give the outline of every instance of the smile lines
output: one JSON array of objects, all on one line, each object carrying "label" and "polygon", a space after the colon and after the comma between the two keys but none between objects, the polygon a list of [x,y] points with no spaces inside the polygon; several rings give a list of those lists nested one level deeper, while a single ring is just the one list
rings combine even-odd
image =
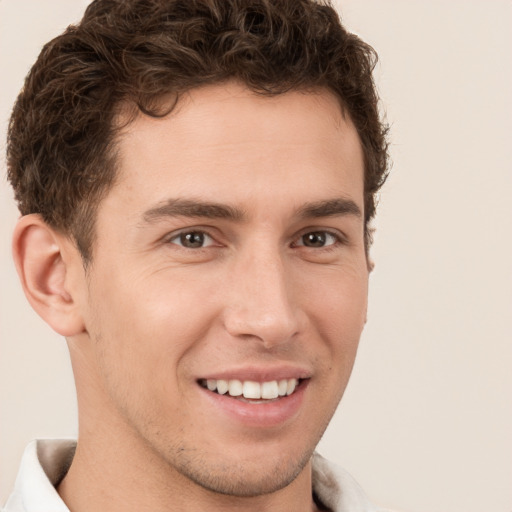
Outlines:
[{"label": "smile lines", "polygon": [[222,395],[227,394],[233,397],[243,397],[247,399],[254,399],[258,400],[265,399],[269,400],[290,395],[294,392],[299,382],[298,379],[294,378],[290,379],[277,380],[264,382],[246,381],[242,381],[235,379],[230,380],[216,379],[203,379],[199,382],[203,387]]}]

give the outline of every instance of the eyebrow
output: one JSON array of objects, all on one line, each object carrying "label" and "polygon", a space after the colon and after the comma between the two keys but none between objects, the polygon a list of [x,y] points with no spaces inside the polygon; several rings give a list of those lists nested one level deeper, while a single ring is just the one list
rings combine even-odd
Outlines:
[{"label": "eyebrow", "polygon": [[240,221],[245,219],[246,215],[241,209],[231,206],[222,204],[192,200],[178,199],[170,199],[148,210],[143,215],[144,222],[151,223],[169,217],[185,217],[196,218],[201,217],[215,219],[225,219],[235,221]]},{"label": "eyebrow", "polygon": [[[165,218],[174,217],[204,218],[215,219],[223,219],[240,222],[245,220],[247,217],[246,213],[241,209],[233,206],[222,204],[197,200],[185,199],[170,199],[148,210],[143,214],[143,218],[146,223],[153,223]],[[341,198],[335,198],[335,199],[323,200],[306,204],[297,210],[296,215],[302,219],[326,217],[351,215],[361,218],[362,214],[361,210],[355,202],[349,199]]]},{"label": "eyebrow", "polygon": [[342,198],[336,198],[334,199],[326,200],[310,203],[303,206],[299,209],[298,214],[302,219],[338,216],[351,215],[360,218],[362,217],[362,212],[358,205],[353,200]]}]

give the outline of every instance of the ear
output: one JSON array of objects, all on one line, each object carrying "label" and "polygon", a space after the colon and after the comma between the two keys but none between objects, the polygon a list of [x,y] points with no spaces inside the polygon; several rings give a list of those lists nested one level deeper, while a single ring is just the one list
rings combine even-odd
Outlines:
[{"label": "ear", "polygon": [[73,296],[73,291],[69,289],[68,267],[71,263],[76,264],[76,258],[80,258],[78,252],[72,245],[68,238],[46,224],[39,215],[31,214],[22,217],[17,223],[13,237],[13,256],[16,267],[24,292],[33,309],[58,333],[66,337],[81,333],[85,329],[78,305]]}]

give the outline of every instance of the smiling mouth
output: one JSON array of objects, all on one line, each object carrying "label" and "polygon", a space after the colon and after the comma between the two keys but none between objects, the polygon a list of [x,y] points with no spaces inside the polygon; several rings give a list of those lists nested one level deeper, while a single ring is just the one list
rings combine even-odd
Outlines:
[{"label": "smiling mouth", "polygon": [[212,392],[222,395],[228,395],[231,397],[236,398],[253,403],[264,403],[288,396],[293,394],[303,379],[290,378],[292,379],[285,379],[261,382],[251,381],[243,381],[235,379],[230,380],[218,379],[203,379],[199,380],[199,384],[204,388]]}]

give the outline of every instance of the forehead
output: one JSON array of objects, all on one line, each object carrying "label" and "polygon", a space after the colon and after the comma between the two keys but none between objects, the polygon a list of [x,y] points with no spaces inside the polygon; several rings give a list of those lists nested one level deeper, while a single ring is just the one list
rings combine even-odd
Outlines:
[{"label": "forehead", "polygon": [[362,201],[363,159],[358,134],[349,118],[343,114],[338,98],[325,88],[312,91],[292,91],[271,97],[255,93],[240,84],[230,82],[192,90],[183,95],[172,112],[163,118],[155,118],[141,114],[125,127],[118,140],[118,179],[113,192],[125,191],[126,200],[134,201],[133,193],[150,201],[164,200],[168,197],[194,196],[226,203],[244,202],[255,197],[266,197],[270,201],[293,194],[300,203],[300,195],[308,195],[308,201],[323,200],[329,187],[339,187],[331,195],[350,189]]}]

